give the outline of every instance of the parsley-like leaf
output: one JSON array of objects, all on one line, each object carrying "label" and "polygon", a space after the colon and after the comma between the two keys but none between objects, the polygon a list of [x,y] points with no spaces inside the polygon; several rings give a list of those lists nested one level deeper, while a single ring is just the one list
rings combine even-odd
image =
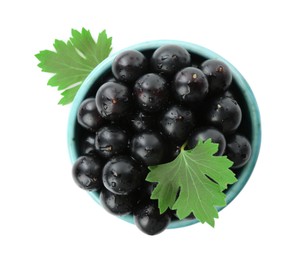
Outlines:
[{"label": "parsley-like leaf", "polygon": [[112,37],[108,38],[105,30],[99,33],[97,41],[95,42],[89,30],[83,28],[81,32],[73,29],[71,35],[70,39],[66,42],[59,40],[55,40],[54,44],[53,44],[55,51],[48,50],[44,50],[35,55],[40,62],[38,65],[42,70],[44,72],[54,73],[48,82],[49,86],[57,87],[63,97],[62,97],[58,104],[66,105],[72,102],[76,93],[85,79],[93,69],[107,57],[108,57],[112,49],[111,45],[112,43]]},{"label": "parsley-like leaf", "polygon": [[194,149],[190,150],[185,150],[182,148],[180,153],[176,159],[168,163],[150,167],[150,171],[146,179],[148,181],[158,183],[150,198],[158,200],[158,204],[161,214],[169,208],[175,210],[179,219],[183,219],[192,213],[202,223],[206,222],[214,227],[214,218],[218,218],[218,214],[216,206],[226,206],[226,196],[223,192],[227,187],[228,184],[234,184],[237,180],[234,174],[229,168],[233,163],[224,156],[214,156],[218,149],[218,144],[212,143],[209,138],[206,142],[200,141]]}]

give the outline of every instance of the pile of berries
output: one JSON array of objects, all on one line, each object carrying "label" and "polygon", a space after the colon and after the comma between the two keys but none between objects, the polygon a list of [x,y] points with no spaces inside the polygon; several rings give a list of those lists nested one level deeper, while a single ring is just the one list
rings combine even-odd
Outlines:
[{"label": "pile of berries", "polygon": [[237,92],[230,68],[223,62],[217,59],[205,59],[196,55],[177,45],[164,45],[155,50],[143,53],[135,50],[130,50],[120,53],[114,60],[110,71],[99,79],[98,83],[81,104],[78,110],[77,119],[79,131],[77,143],[80,156],[73,165],[73,177],[78,186],[86,190],[97,192],[105,209],[115,215],[132,214],[136,224],[142,231],[150,235],[158,234],[166,228],[171,221],[178,219],[172,210],[160,215],[156,200],[151,200],[150,196],[155,184],[144,181],[148,172],[148,167],[169,162],[176,158],[182,145],[186,143],[185,149],[193,149],[200,139],[204,141],[211,137],[213,142],[220,144],[216,155],[225,155],[233,162],[232,171],[239,171],[248,161],[251,155],[251,147],[242,125],[243,109],[236,98]]}]

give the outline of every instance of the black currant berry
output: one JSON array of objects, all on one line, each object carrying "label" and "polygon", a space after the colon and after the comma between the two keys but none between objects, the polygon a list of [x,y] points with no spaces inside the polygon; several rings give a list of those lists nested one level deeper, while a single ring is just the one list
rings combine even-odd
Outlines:
[{"label": "black currant berry", "polygon": [[229,87],[232,81],[232,74],[230,68],[223,62],[219,60],[215,59],[210,59],[205,61],[201,64],[200,68],[204,73],[206,76],[208,80],[209,86],[209,93],[212,94],[221,93],[227,90]]},{"label": "black currant berry", "polygon": [[226,90],[223,94],[224,97],[228,97],[234,99],[235,100],[236,99],[236,95],[231,91],[229,90],[230,89]]},{"label": "black currant berry", "polygon": [[175,143],[171,140],[168,140],[166,143],[165,152],[164,161],[163,159],[162,163],[167,163],[172,161],[180,154],[181,148],[181,144],[173,144]]},{"label": "black currant berry", "polygon": [[164,45],[155,50],[150,60],[153,71],[160,74],[168,77],[172,77],[176,72],[185,67],[187,67],[191,65],[191,59],[190,55],[187,50],[181,47],[182,46],[172,45]]},{"label": "black currant berry", "polygon": [[186,67],[177,73],[174,79],[173,86],[172,85],[175,98],[182,103],[193,107],[200,104],[206,96],[208,92],[208,82],[206,77],[204,73],[199,69],[192,67]]},{"label": "black currant berry", "polygon": [[82,135],[84,136],[81,137],[80,148],[80,154],[85,154],[94,153],[95,151],[95,133],[92,133],[88,132]]},{"label": "black currant berry", "polygon": [[86,129],[92,132],[93,132],[97,131],[102,124],[103,124],[104,120],[101,116],[97,109],[96,105],[95,100],[94,98],[87,98],[81,103],[77,113],[77,120],[80,125]]},{"label": "black currant berry", "polygon": [[124,215],[132,213],[137,203],[137,199],[135,195],[136,194],[123,195],[119,195],[115,194],[104,188],[103,188],[100,194],[100,201],[104,208],[111,214],[121,216],[119,215]]},{"label": "black currant berry", "polygon": [[72,175],[75,182],[79,187],[85,190],[92,191],[96,191],[101,189],[103,184],[102,183],[102,174],[103,164],[102,160],[98,157],[94,155],[85,155],[78,158],[73,165],[72,171]]},{"label": "black currant berry", "polygon": [[139,198],[139,202],[143,200],[150,199],[151,195],[157,184],[156,183],[144,181],[142,185],[138,188],[136,193]]},{"label": "black currant berry", "polygon": [[236,100],[233,99],[228,97],[221,97],[216,99],[215,99],[210,102],[206,116],[206,118],[209,124],[220,129],[223,133],[224,134],[229,134],[235,132],[239,126],[241,122],[242,116],[242,112],[240,107]]},{"label": "black currant berry", "polygon": [[155,235],[160,233],[165,230],[168,225],[169,224],[171,219],[169,214],[166,212],[162,214],[160,214],[160,212],[158,208],[157,203],[155,200],[145,200],[140,203],[134,213],[134,220],[137,227],[143,232],[149,235]]},{"label": "black currant berry", "polygon": [[245,165],[249,160],[251,156],[252,148],[251,150],[251,145],[247,138],[239,134],[235,134],[227,138],[227,142],[226,149],[225,153],[229,159],[230,160],[234,163],[232,167],[230,168],[235,169],[240,168]]},{"label": "black currant berry", "polygon": [[109,158],[113,156],[113,155],[124,154],[128,146],[128,140],[127,133],[119,127],[114,125],[109,125],[111,126],[105,126],[99,129],[100,130],[96,133],[95,142],[95,147],[97,151],[101,156],[105,158]]},{"label": "black currant berry", "polygon": [[102,85],[98,90],[96,94],[96,105],[99,112],[103,118],[110,120],[117,120],[124,116],[128,114],[131,108],[131,98],[132,94],[128,87],[118,83],[114,82],[107,82]]},{"label": "black currant berry", "polygon": [[141,110],[148,112],[156,112],[161,110],[165,107],[168,100],[168,89],[166,80],[162,77],[156,74],[152,73],[148,73],[139,78],[135,83],[133,93],[134,93],[134,97]]},{"label": "black currant berry", "polygon": [[175,144],[180,145],[185,142],[188,137],[189,133],[191,132],[195,125],[195,120],[194,116],[191,111],[191,110],[185,108],[177,105],[172,105],[174,106],[169,107],[163,114],[160,120],[160,125],[162,130],[164,134],[172,140]]},{"label": "black currant berry", "polygon": [[149,130],[154,128],[156,123],[153,117],[149,114],[139,111],[137,111],[132,117],[130,120],[130,123],[134,131],[139,132],[141,132]]},{"label": "black currant berry", "polygon": [[140,52],[135,50],[129,50],[123,52],[118,55],[117,55],[112,64],[112,72],[115,78],[120,81],[123,82],[133,82],[136,80],[147,71],[148,63],[147,65],[147,60],[144,55]]},{"label": "black currant berry", "polygon": [[143,163],[148,166],[160,164],[163,160],[165,155],[164,149],[165,143],[163,138],[159,133],[150,131],[139,133],[132,138],[130,147],[132,156]]},{"label": "black currant berry", "polygon": [[136,162],[134,159],[129,156],[124,156],[120,155],[110,159],[104,166],[103,171],[103,182],[105,187],[110,191],[116,194],[121,195],[126,195],[130,193],[140,186],[143,182],[146,176],[147,170]]},{"label": "black currant berry", "polygon": [[206,127],[208,128],[203,127],[192,132],[188,139],[186,147],[187,150],[193,149],[198,143],[200,141],[205,141],[209,139],[210,138],[213,143],[217,143],[219,145],[217,153],[214,155],[223,155],[224,152],[226,147],[226,140],[224,136],[219,130],[212,127]]}]

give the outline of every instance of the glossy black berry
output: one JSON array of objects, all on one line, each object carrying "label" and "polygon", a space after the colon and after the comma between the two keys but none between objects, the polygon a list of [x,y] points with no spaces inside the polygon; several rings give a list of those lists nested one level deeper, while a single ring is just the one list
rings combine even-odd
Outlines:
[{"label": "glossy black berry", "polygon": [[104,121],[97,109],[95,101],[95,98],[87,98],[81,103],[77,113],[77,120],[80,125],[86,129],[92,132],[94,132],[98,130],[101,125],[103,125]]},{"label": "glossy black berry", "polygon": [[163,137],[159,133],[151,131],[147,131],[147,132],[138,133],[132,138],[130,146],[131,153],[133,157],[142,162],[147,166],[156,165],[160,164],[163,160],[165,155],[164,149],[165,143]]},{"label": "glossy black berry", "polygon": [[249,160],[251,156],[252,150],[251,145],[247,138],[244,136],[239,134],[235,134],[227,138],[227,142],[226,149],[225,153],[229,159],[230,160],[234,163],[232,167],[230,168],[235,169],[240,168],[245,165]]},{"label": "glossy black berry", "polygon": [[131,127],[132,127],[134,131],[139,132],[141,132],[149,130],[154,128],[156,123],[153,117],[149,114],[140,111],[136,111],[138,112],[134,113],[130,120]]},{"label": "glossy black berry", "polygon": [[206,76],[208,80],[209,86],[209,93],[212,94],[221,93],[227,90],[229,87],[232,81],[232,74],[230,69],[227,64],[219,60],[215,59],[210,59],[203,62],[200,67]]},{"label": "glossy black berry", "polygon": [[80,148],[80,154],[84,155],[85,154],[94,153],[96,151],[95,148],[95,133],[86,133],[81,137]]},{"label": "glossy black berry", "polygon": [[185,108],[177,105],[174,105],[170,107],[162,114],[162,116],[160,120],[160,125],[163,132],[167,137],[175,143],[175,144],[180,145],[185,142],[195,125],[195,120],[194,115],[193,115],[191,110]]},{"label": "glossy black berry", "polygon": [[140,203],[134,213],[134,220],[137,227],[143,232],[149,235],[155,235],[160,233],[165,230],[170,222],[170,215],[167,213],[160,214],[157,204],[158,203],[154,200],[145,200]]},{"label": "glossy black berry", "polygon": [[163,109],[166,105],[169,95],[168,86],[166,80],[162,77],[156,74],[152,73],[148,73],[139,78],[136,82],[134,86],[134,97],[139,107],[142,111],[149,112],[156,112]]},{"label": "glossy black berry", "polygon": [[73,165],[72,171],[72,175],[75,182],[79,187],[85,190],[92,191],[100,190],[102,187],[102,174],[103,164],[102,160],[98,157],[94,155],[85,155],[78,158]]},{"label": "glossy black berry", "polygon": [[173,144],[175,143],[171,140],[168,140],[168,142],[166,142],[165,152],[164,161],[163,159],[162,163],[167,163],[172,161],[179,155],[181,150],[181,145],[183,144]]},{"label": "glossy black berry", "polygon": [[109,125],[111,126],[105,126],[99,129],[100,130],[96,133],[95,142],[95,147],[98,153],[104,158],[109,158],[115,155],[121,154],[125,153],[128,146],[128,140],[127,133],[119,127],[114,125]]},{"label": "glossy black berry", "polygon": [[191,65],[191,57],[188,51],[182,47],[181,46],[173,45],[164,45],[155,50],[152,56],[150,61],[152,70],[155,72],[165,76],[170,77],[174,76],[174,74],[183,68]]},{"label": "glossy black berry", "polygon": [[102,117],[108,120],[117,120],[127,115],[131,108],[131,98],[132,94],[128,87],[124,85],[114,82],[108,82],[101,85],[96,94],[96,105],[99,112]]},{"label": "glossy black berry", "polygon": [[112,72],[115,78],[120,81],[125,82],[133,82],[139,78],[139,77],[145,73],[146,73],[148,65],[147,60],[144,55],[140,52],[135,50],[130,50],[122,52],[118,55],[117,55],[112,64]]},{"label": "glossy black berry", "polygon": [[205,141],[209,139],[210,138],[213,143],[217,143],[219,145],[217,153],[214,155],[223,155],[224,152],[226,147],[226,140],[224,136],[218,129],[211,127],[205,127],[194,130],[192,133],[189,137],[187,142],[186,149],[188,150],[192,149],[197,145],[199,141]]},{"label": "glossy black berry", "polygon": [[203,101],[206,96],[208,92],[208,82],[206,77],[204,73],[199,69],[192,67],[188,67],[179,71],[176,75],[174,79],[173,85],[172,85],[175,98],[179,101],[189,106],[194,106],[198,105]]},{"label": "glossy black berry", "polygon": [[136,194],[123,195],[119,195],[115,194],[104,188],[103,188],[101,193],[100,194],[100,201],[104,208],[110,213],[114,215],[124,215],[132,213],[135,207],[136,207],[137,199],[135,195]]},{"label": "glossy black berry", "polygon": [[139,198],[139,202],[148,199],[150,199],[151,195],[157,184],[152,182],[144,181],[144,183],[137,189],[137,193],[136,193]]},{"label": "glossy black berry", "polygon": [[229,89],[225,91],[222,96],[231,98],[235,100],[236,99],[236,95],[230,90]]},{"label": "glossy black berry", "polygon": [[207,122],[211,125],[219,129],[224,133],[222,134],[229,134],[234,132],[239,126],[241,122],[242,116],[242,112],[240,107],[236,100],[233,99],[228,97],[221,97],[216,99],[215,99],[210,102],[206,116]]},{"label": "glossy black berry", "polygon": [[136,162],[134,159],[129,156],[123,155],[125,156],[119,155],[121,156],[116,156],[112,158],[104,165],[103,172],[103,183],[106,188],[110,191],[116,194],[121,195],[126,195],[130,193],[139,187],[143,182],[146,176],[147,170]]}]

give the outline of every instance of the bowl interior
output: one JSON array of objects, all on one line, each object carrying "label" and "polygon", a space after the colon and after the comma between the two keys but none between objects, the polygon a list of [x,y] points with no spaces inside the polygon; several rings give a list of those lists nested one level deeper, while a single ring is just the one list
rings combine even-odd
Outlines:
[{"label": "bowl interior", "polygon": [[[256,100],[250,87],[244,78],[233,65],[219,55],[201,46],[190,43],[179,41],[164,40],[160,41],[154,41],[141,43],[122,50],[109,57],[96,67],[85,80],[75,97],[71,108],[68,125],[68,146],[70,158],[72,163],[80,156],[79,147],[79,141],[83,133],[77,122],[77,110],[83,100],[89,97],[95,96],[96,92],[100,85],[106,81],[111,75],[111,65],[116,55],[127,49],[142,51],[148,58],[154,50],[163,45],[168,44],[174,44],[179,45],[185,48],[191,53],[194,58],[192,61],[193,64],[200,64],[203,60],[210,59],[218,59],[226,63],[232,69],[233,78],[231,90],[240,105],[243,112],[243,118],[240,126],[239,131],[249,139],[252,147],[252,154],[248,163],[243,167],[235,171],[238,181],[227,189],[226,194],[227,206],[236,197],[243,188],[251,175],[259,154],[261,139],[261,127],[259,111]],[[172,221],[167,228],[176,228],[186,226],[197,223],[197,220],[183,220],[179,221]],[[100,204],[98,192],[89,192],[93,199]],[[133,216],[132,215],[121,216],[121,218],[133,224]],[[225,207],[217,207],[219,211]]]}]

